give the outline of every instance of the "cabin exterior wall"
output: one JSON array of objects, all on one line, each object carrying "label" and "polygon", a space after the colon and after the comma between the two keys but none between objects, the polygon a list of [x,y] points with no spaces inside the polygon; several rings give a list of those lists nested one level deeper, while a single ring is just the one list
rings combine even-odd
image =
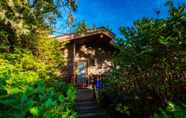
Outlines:
[{"label": "cabin exterior wall", "polygon": [[91,42],[85,43],[81,42],[81,40],[75,40],[68,43],[63,50],[64,55],[66,63],[65,62],[66,67],[63,73],[63,75],[65,79],[74,83],[77,83],[78,68],[78,64],[85,63],[86,67],[85,71],[87,80],[94,79],[99,76],[103,75],[108,72],[112,67],[113,65],[111,59],[112,59],[113,51],[108,47],[106,43],[102,42],[90,43]]}]

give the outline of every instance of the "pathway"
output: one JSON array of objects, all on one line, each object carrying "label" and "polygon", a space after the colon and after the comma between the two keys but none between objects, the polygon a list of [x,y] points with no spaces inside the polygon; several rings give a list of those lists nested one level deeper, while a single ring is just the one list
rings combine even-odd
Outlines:
[{"label": "pathway", "polygon": [[76,109],[78,113],[79,118],[105,118],[104,116],[104,112],[97,107],[96,100],[93,96],[93,91],[89,89],[79,89],[78,92],[76,105]]}]

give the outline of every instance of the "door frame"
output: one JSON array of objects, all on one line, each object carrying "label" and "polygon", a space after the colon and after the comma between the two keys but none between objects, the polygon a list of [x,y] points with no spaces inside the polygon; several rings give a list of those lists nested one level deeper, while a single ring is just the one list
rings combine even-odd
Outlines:
[{"label": "door frame", "polygon": [[[76,63],[75,73],[76,77],[76,82],[75,82],[78,87],[78,82],[77,84],[78,78],[78,65],[82,63],[86,64],[85,65],[85,78],[87,81],[88,77],[88,60],[84,59],[82,60],[78,60]],[[87,83],[86,82],[86,84],[87,84]]]}]

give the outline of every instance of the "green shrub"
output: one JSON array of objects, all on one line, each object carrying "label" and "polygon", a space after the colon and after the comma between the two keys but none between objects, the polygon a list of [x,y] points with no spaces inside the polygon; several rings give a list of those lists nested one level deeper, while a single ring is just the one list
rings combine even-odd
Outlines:
[{"label": "green shrub", "polygon": [[119,47],[120,51],[113,59],[115,67],[112,72],[105,76],[105,87],[104,94],[108,94],[110,103],[109,106],[111,112],[116,112],[121,117],[124,112],[130,113],[129,116],[133,118],[139,117],[142,118],[148,118],[156,111],[161,107],[165,107],[167,101],[171,101],[175,99],[181,101],[185,103],[186,101],[186,87],[185,89],[186,83],[186,44],[186,17],[185,6],[181,5],[176,8],[170,0],[167,4],[169,7],[169,17],[159,19],[147,18],[143,18],[135,21],[133,26],[129,27],[121,27],[120,30],[126,40],[118,40]]},{"label": "green shrub", "polygon": [[48,64],[42,63],[28,50],[17,49],[12,53],[3,53],[0,56],[0,113],[0,117],[5,118],[20,118],[25,117],[52,118],[56,118],[60,117],[65,118],[72,118],[76,117],[76,113],[73,110],[74,101],[76,96],[76,92],[75,88],[71,85],[64,83],[62,79],[56,76],[56,69],[54,69],[52,65]]},{"label": "green shrub", "polygon": [[[60,43],[49,36],[53,31],[54,21],[60,16],[66,15],[61,13],[59,9],[62,8],[68,9],[70,11],[75,11],[77,7],[75,1],[63,0],[59,1],[51,0],[37,0],[33,2],[33,0],[0,0],[0,69],[0,118],[30,118],[34,117],[43,118],[72,118],[76,117],[76,113],[73,110],[74,101],[76,96],[76,92],[75,88],[71,85],[67,84],[63,82],[62,78],[59,77],[60,73],[60,70],[63,66],[63,56],[60,50],[62,48]],[[67,4],[58,5],[65,2]]]},{"label": "green shrub", "polygon": [[154,115],[150,117],[152,118],[186,118],[186,105],[182,103],[178,103],[168,102],[168,103],[167,107],[163,109],[161,108],[160,107],[159,112],[155,113],[154,114]]}]

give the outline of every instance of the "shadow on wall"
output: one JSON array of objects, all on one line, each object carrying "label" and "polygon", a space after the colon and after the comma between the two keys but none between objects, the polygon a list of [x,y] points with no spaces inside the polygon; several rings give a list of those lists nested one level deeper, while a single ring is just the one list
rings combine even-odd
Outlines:
[{"label": "shadow on wall", "polygon": [[[106,42],[99,40],[89,40],[89,42],[83,42],[81,38],[81,42],[80,40],[75,40],[67,44],[65,49],[63,49],[63,52],[66,59],[66,65],[64,69],[63,70],[63,75],[66,79],[69,82],[76,78],[77,76],[77,68],[78,64],[82,62],[86,62],[86,78],[89,79],[94,79],[103,75],[105,74],[103,73],[109,72],[109,71],[113,66],[112,61],[111,61],[114,50],[114,49],[112,46],[108,45],[108,42]],[[75,51],[74,49],[74,43],[75,45]],[[75,55],[74,53],[75,52]]]}]

